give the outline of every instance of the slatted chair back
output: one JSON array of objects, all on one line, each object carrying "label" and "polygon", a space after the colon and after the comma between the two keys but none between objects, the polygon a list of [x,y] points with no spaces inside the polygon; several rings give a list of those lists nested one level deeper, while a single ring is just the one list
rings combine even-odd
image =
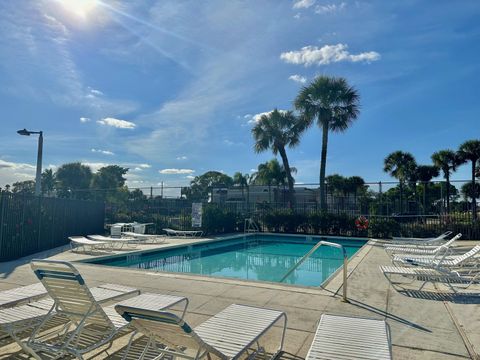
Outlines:
[{"label": "slatted chair back", "polygon": [[65,315],[73,322],[81,322],[85,325],[92,324],[98,324],[111,329],[114,331],[115,327],[93,296],[79,272],[73,265],[65,261],[43,260],[31,260],[31,266],[37,277],[42,283],[55,303],[56,312]]},{"label": "slatted chair back", "polygon": [[462,236],[462,234],[460,233],[458,234],[444,244],[443,245],[443,246],[448,248],[449,247],[457,240],[461,238]]},{"label": "slatted chair back", "polygon": [[167,347],[166,354],[172,354],[172,350],[176,354],[181,353],[181,357],[193,359],[197,359],[208,353],[214,354],[224,359],[223,355],[203,341],[185,321],[173,313],[160,311],[154,311],[119,305],[114,308],[130,325],[141,333],[147,336],[151,341],[155,341]]},{"label": "slatted chair back", "polygon": [[[460,256],[455,257],[452,261],[452,265],[459,265],[466,261],[466,260],[470,259],[478,253],[480,252],[480,245],[476,245],[476,246],[466,253]],[[479,261],[480,261],[480,259],[476,260]]]}]

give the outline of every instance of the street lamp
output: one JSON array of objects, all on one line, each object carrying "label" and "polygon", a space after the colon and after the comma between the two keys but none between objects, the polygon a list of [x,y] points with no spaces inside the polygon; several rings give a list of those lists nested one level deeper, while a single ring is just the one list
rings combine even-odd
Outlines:
[{"label": "street lamp", "polygon": [[16,131],[19,135],[28,136],[32,134],[39,134],[38,142],[37,163],[36,173],[35,188],[35,195],[39,196],[40,194],[41,196],[41,181],[42,163],[43,141],[43,132],[41,131],[29,131],[24,128],[24,129]]}]

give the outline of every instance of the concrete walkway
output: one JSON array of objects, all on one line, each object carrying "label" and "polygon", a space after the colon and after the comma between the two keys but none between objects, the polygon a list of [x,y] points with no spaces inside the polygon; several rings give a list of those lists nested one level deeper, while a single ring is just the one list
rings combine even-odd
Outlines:
[{"label": "concrete walkway", "polygon": [[[282,310],[287,313],[288,321],[284,359],[292,359],[305,357],[312,340],[316,324],[322,313],[354,315],[386,319],[391,328],[394,359],[468,359],[480,353],[480,296],[456,297],[444,292],[446,288],[427,287],[420,292],[418,283],[414,282],[400,292],[392,288],[377,268],[381,265],[387,265],[391,262],[379,242],[361,249],[358,256],[351,259],[348,286],[350,303],[341,302],[341,272],[323,289],[307,288],[251,282],[229,279],[220,279],[178,274],[157,273],[149,271],[81,264],[76,265],[90,286],[94,286],[107,281],[137,287],[143,291],[181,295],[189,298],[190,302],[186,319],[193,327],[233,303],[247,304]],[[13,262],[0,264],[0,290],[32,283],[36,280],[28,264],[30,257]],[[70,260],[88,257],[58,250],[36,256]],[[13,354],[18,358],[22,358],[16,345],[10,344],[0,348],[0,358],[12,358]],[[94,354],[92,358],[115,358],[114,352],[122,343],[121,339],[113,348],[101,354]],[[272,346],[281,329],[275,327],[266,340]],[[170,244],[189,242],[194,240],[169,239]],[[475,242],[462,242],[460,246],[471,247]],[[159,247],[168,245],[146,245],[145,248]],[[480,295],[480,286],[473,290]]]}]

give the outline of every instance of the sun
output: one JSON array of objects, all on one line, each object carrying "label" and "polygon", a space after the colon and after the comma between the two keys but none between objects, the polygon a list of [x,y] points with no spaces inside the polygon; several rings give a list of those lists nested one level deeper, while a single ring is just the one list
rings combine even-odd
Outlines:
[{"label": "sun", "polygon": [[97,0],[58,0],[63,5],[65,9],[79,17],[83,19],[86,19],[89,13],[93,11],[100,1]]}]

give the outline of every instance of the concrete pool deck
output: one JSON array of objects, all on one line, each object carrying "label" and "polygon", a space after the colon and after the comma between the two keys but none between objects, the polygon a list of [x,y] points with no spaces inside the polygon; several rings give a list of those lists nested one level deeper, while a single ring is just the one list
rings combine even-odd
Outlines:
[{"label": "concrete pool deck", "polygon": [[[429,285],[419,292],[419,281],[405,286],[401,292],[394,289],[379,271],[378,266],[391,264],[380,242],[370,242],[353,257],[349,263],[348,292],[350,303],[341,302],[342,273],[338,273],[323,289],[311,288],[265,283],[257,283],[239,280],[211,278],[192,275],[164,273],[124,268],[117,268],[79,263],[75,264],[90,286],[111,282],[136,287],[143,291],[181,295],[190,299],[186,320],[194,326],[202,322],[231,304],[236,303],[253,305],[286,311],[288,319],[284,359],[304,358],[312,341],[317,322],[322,313],[353,315],[385,319],[391,327],[394,359],[468,359],[480,355],[480,285],[469,287],[477,296],[453,296],[447,287]],[[72,253],[63,249],[55,250],[15,261],[0,264],[0,290],[33,283],[37,281],[29,266],[30,259],[37,257],[47,257],[71,261],[85,259],[92,256]],[[27,358],[14,343],[0,348],[0,358]],[[174,244],[184,244],[198,241],[198,239],[167,238],[167,244],[157,245],[142,245],[142,250],[164,247]],[[124,343],[124,339],[118,339],[112,348],[105,352],[92,354],[90,358],[115,358],[115,352]],[[274,328],[265,341],[270,344],[279,332],[280,328]],[[466,241],[458,243],[457,247],[470,247],[480,242]]]}]

